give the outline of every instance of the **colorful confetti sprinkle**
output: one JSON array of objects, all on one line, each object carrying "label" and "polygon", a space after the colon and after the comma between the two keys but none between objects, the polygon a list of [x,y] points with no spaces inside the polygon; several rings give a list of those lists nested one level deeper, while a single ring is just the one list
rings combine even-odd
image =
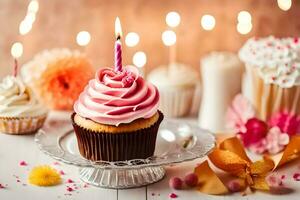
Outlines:
[{"label": "colorful confetti sprinkle", "polygon": [[65,182],[69,183],[73,183],[75,182],[71,179],[67,179],[67,181]]},{"label": "colorful confetti sprinkle", "polygon": [[69,193],[70,192],[74,191],[74,189],[70,187],[66,187],[68,188],[66,189]]},{"label": "colorful confetti sprinkle", "polygon": [[20,161],[19,165],[22,166],[27,166],[28,164],[24,161]]},{"label": "colorful confetti sprinkle", "polygon": [[170,193],[172,194],[169,194],[169,197],[173,199],[173,198],[177,198],[179,196],[174,193]]}]

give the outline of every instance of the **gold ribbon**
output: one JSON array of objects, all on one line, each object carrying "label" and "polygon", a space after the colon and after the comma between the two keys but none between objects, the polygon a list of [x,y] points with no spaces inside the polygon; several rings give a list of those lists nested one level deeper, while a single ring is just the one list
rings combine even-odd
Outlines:
[{"label": "gold ribbon", "polygon": [[[251,189],[262,190],[268,190],[270,189],[265,179],[268,173],[299,157],[300,149],[300,136],[294,136],[285,149],[284,152],[275,156],[264,156],[261,160],[253,162],[248,157],[242,144],[238,138],[234,137],[226,139],[220,143],[218,148],[217,148],[208,156],[210,161],[212,162],[214,166],[226,172],[238,180],[242,188],[250,187]],[[209,194],[224,194],[230,192],[225,185],[226,179],[222,180],[210,167],[207,160],[195,168],[195,172],[198,176],[199,180],[199,185],[197,189],[201,192]]]}]

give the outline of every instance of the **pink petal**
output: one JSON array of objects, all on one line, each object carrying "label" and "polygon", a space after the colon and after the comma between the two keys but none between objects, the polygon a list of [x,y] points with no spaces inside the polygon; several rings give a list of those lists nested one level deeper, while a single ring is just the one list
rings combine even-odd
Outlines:
[{"label": "pink petal", "polygon": [[296,181],[300,181],[300,174],[299,173],[295,173],[293,176],[293,179]]},{"label": "pink petal", "polygon": [[240,129],[243,128],[245,123],[251,118],[255,117],[255,111],[251,104],[243,95],[239,94],[234,98],[234,99],[231,106],[228,109],[226,117],[226,123],[229,129],[230,128],[237,129],[237,132],[244,132]]},{"label": "pink petal", "polygon": [[22,161],[18,164],[21,166],[27,166],[28,164],[24,161]]},{"label": "pink petal", "polygon": [[173,199],[173,198],[177,198],[179,196],[174,193],[170,193],[172,194],[169,194],[169,197]]},{"label": "pink petal", "polygon": [[279,140],[279,144],[284,146],[288,144],[289,142],[289,135],[285,133],[281,134],[280,133]]}]

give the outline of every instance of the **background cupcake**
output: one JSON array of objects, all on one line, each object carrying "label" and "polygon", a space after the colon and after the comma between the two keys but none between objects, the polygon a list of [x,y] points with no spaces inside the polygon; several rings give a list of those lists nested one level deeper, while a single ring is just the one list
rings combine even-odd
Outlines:
[{"label": "background cupcake", "polygon": [[71,110],[75,101],[88,82],[94,75],[95,70],[85,56],[76,51],[71,51],[67,49],[53,49],[51,50],[46,50],[37,55],[29,62],[21,67],[21,75],[25,82],[27,84],[31,87],[41,101],[51,109],[60,110]]},{"label": "background cupcake", "polygon": [[[168,66],[159,67],[153,70],[148,76],[148,81],[157,86],[161,96],[159,107],[167,117],[179,117],[187,115],[191,112],[191,107],[192,107],[195,94],[195,90],[198,83],[199,85],[199,77],[197,72],[190,67],[182,64],[177,63],[173,63]],[[199,101],[198,104],[199,107]]]},{"label": "background cupcake", "polygon": [[27,134],[36,132],[40,128],[42,127],[47,115],[47,110],[37,99],[33,94],[31,90],[24,84],[20,78],[12,76],[6,76],[0,84],[0,131],[5,133],[12,134]]},{"label": "background cupcake", "polygon": [[240,59],[245,62],[247,71],[246,72],[246,80],[244,83],[244,88],[248,88],[244,92],[256,109],[260,118],[267,121],[273,113],[282,112],[288,112],[292,114],[300,114],[300,43],[299,38],[276,38],[271,36],[264,38],[253,38],[249,39],[239,52]]},{"label": "background cupcake", "polygon": [[95,79],[91,80],[79,97],[74,106],[75,113],[72,116],[73,125],[77,137],[78,145],[81,155],[90,160],[97,161],[101,160],[110,161],[117,161],[133,159],[142,159],[152,156],[154,152],[157,133],[159,125],[163,118],[162,112],[158,111],[159,99],[159,94],[157,88],[151,84],[148,84],[138,73],[137,67],[127,66],[121,72],[117,72],[112,69],[102,69],[97,72]]}]

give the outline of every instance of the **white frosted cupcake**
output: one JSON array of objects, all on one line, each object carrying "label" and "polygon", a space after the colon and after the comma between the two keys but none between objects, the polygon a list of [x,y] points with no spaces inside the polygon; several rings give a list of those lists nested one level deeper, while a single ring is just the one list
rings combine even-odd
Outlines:
[{"label": "white frosted cupcake", "polygon": [[300,114],[300,38],[276,38],[272,36],[264,38],[253,38],[249,39],[239,52],[240,59],[245,62],[247,71],[246,79],[244,87],[248,89],[246,95],[253,104],[258,112],[260,118],[267,120],[273,113],[280,112],[289,112],[293,114]]},{"label": "white frosted cupcake", "polygon": [[47,115],[47,109],[41,104],[39,102],[28,87],[24,84],[20,78],[12,76],[6,76],[0,84],[0,132],[11,134],[26,134],[35,133],[38,129],[42,127]]},{"label": "white frosted cupcake", "polygon": [[190,67],[183,64],[178,63],[174,63],[169,66],[162,66],[157,68],[150,72],[148,76],[148,81],[152,83],[157,86],[161,96],[160,103],[159,107],[162,111],[167,117],[179,117],[187,115],[191,112],[191,106],[192,108],[194,98],[196,85],[199,83],[199,77],[197,72]]}]

